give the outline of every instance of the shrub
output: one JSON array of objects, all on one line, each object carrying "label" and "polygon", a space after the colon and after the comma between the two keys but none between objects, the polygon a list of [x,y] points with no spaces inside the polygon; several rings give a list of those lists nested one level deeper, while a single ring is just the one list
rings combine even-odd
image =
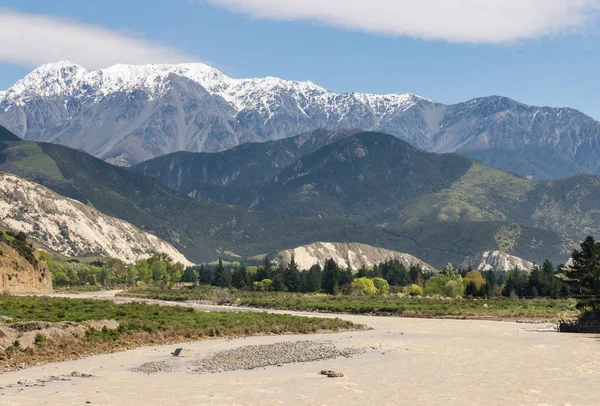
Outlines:
[{"label": "shrub", "polygon": [[406,293],[410,295],[411,296],[422,296],[423,294],[423,289],[417,285],[415,284],[406,287]]},{"label": "shrub", "polygon": [[273,281],[270,279],[263,279],[262,281],[253,283],[253,290],[258,291],[264,292],[267,291],[272,291],[273,289]]},{"label": "shrub", "polygon": [[[360,277],[362,278],[357,278],[352,281],[350,287],[352,294],[364,296],[365,295],[375,295],[378,291],[374,283],[371,279],[364,277]],[[389,291],[389,285],[388,288]]]},{"label": "shrub", "polygon": [[375,278],[374,277],[373,282],[377,290],[378,295],[379,294],[385,294],[389,293],[390,289],[389,283],[385,279],[381,278]]},{"label": "shrub", "polygon": [[461,276],[457,276],[442,274],[436,276],[427,280],[424,293],[428,295],[438,295],[450,297],[462,297],[466,291]]},{"label": "shrub", "polygon": [[34,340],[34,344],[39,347],[44,347],[47,343],[47,337],[45,334],[41,333],[37,333],[35,336]]}]

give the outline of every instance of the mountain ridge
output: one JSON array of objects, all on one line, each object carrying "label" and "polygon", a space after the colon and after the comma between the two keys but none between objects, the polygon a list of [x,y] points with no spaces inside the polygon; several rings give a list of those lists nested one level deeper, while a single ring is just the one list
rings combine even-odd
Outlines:
[{"label": "mountain ridge", "polygon": [[0,170],[43,185],[57,193],[93,207],[103,213],[126,221],[169,242],[194,262],[213,261],[219,257],[228,258],[229,253],[243,257],[249,257],[261,252],[274,252],[319,241],[357,242],[392,250],[409,253],[436,267],[442,267],[449,261],[458,263],[471,253],[494,249],[503,249],[512,254],[541,261],[548,258],[557,263],[565,261],[576,242],[571,237],[550,231],[504,221],[456,222],[435,221],[425,224],[382,227],[371,221],[362,222],[344,218],[335,219],[305,218],[254,210],[230,205],[198,202],[163,185],[153,179],[110,164],[81,151],[59,145],[22,141],[0,141]]},{"label": "mountain ridge", "polygon": [[566,163],[565,168],[552,173],[544,169],[544,157],[535,158],[540,164],[513,168],[510,156],[493,165],[538,179],[561,177],[580,171],[600,174],[600,165],[595,158],[600,152],[600,123],[574,109],[530,106],[501,96],[478,98],[452,105],[445,105],[410,93],[378,94],[352,93],[336,94],[311,82],[289,81],[277,78],[234,79],[211,67],[201,64],[159,65],[119,65],[96,71],[88,71],[78,65],[62,62],[41,66],[0,95],[0,124],[26,139],[58,143],[85,150],[93,155],[120,165],[132,165],[160,155],[181,150],[196,152],[219,152],[250,141],[259,142],[284,138],[321,128],[333,130],[355,128],[389,133],[424,151],[473,153],[494,148],[518,151],[526,147],[553,149]]}]

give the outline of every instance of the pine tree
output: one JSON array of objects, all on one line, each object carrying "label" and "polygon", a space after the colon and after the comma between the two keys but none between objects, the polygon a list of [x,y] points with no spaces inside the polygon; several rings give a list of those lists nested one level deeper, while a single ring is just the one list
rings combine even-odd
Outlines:
[{"label": "pine tree", "polygon": [[230,288],[232,284],[232,275],[230,270],[228,269],[223,269],[223,270],[220,275],[219,284],[220,288]]},{"label": "pine tree", "polygon": [[339,268],[336,262],[332,259],[328,259],[325,263],[323,271],[322,280],[322,285],[323,291],[331,294],[335,294],[339,293],[341,285],[341,273]]},{"label": "pine tree", "polygon": [[216,267],[213,279],[213,284],[217,286],[221,286],[221,281],[222,275],[224,271],[224,266],[221,258],[219,258],[217,267]]},{"label": "pine tree", "polygon": [[306,281],[305,292],[320,292],[322,288],[322,270],[320,264],[315,264],[307,271],[306,276]]},{"label": "pine tree", "polygon": [[235,268],[232,273],[232,286],[238,289],[244,289],[249,286],[248,279],[248,273],[246,267],[244,265]]},{"label": "pine tree", "polygon": [[298,266],[296,262],[294,253],[292,253],[290,261],[285,271],[284,276],[284,282],[289,292],[297,292],[299,289],[299,270]]},{"label": "pine tree", "polygon": [[271,279],[273,275],[272,276],[272,271],[273,265],[269,257],[265,256],[264,260],[263,265],[258,267],[256,274],[255,279],[259,282],[265,279]]},{"label": "pine tree", "polygon": [[199,282],[202,284],[210,285],[213,281],[213,274],[214,273],[209,270],[202,264],[200,267],[198,271],[199,275]]},{"label": "pine tree", "polygon": [[600,243],[597,243],[592,236],[588,236],[580,246],[581,250],[574,250],[572,253],[572,260],[573,264],[565,270],[565,275],[571,288],[571,292],[578,298],[578,308],[588,308],[595,311],[600,305]]}]

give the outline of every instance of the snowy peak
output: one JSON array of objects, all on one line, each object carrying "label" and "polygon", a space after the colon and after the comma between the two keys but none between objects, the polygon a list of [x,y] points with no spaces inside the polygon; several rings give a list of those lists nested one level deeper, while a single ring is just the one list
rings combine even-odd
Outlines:
[{"label": "snowy peak", "polygon": [[[218,152],[244,143],[277,140],[320,129],[335,130],[354,128],[391,134],[423,150],[440,153],[451,152],[471,153],[499,149],[518,152],[526,148],[550,148],[566,164],[558,171],[568,176],[577,168],[585,167],[588,172],[600,173],[600,162],[596,158],[600,150],[600,124],[576,110],[529,106],[501,96],[480,98],[453,105],[444,105],[409,93],[375,94],[349,92],[338,94],[310,82],[291,81],[273,77],[246,79],[232,78],[203,63],[136,65],[117,65],[93,71],[67,61],[40,66],[5,92],[0,92],[0,124],[24,139],[57,143],[80,149],[109,162],[130,165],[175,151]],[[505,160],[488,164],[529,177],[529,159],[527,167],[511,163],[513,155]],[[534,166],[535,174],[548,172]]]}]

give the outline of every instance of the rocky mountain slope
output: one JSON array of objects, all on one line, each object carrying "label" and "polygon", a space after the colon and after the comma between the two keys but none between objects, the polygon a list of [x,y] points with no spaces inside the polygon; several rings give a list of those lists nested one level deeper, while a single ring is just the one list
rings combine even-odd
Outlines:
[{"label": "rocky mountain slope", "polygon": [[425,270],[433,270],[434,268],[412,255],[358,243],[344,243],[317,242],[310,244],[278,252],[272,256],[274,262],[278,262],[289,263],[293,254],[300,269],[307,269],[316,264],[323,266],[328,259],[333,259],[339,266],[356,270],[364,266],[367,267],[382,263],[390,259],[397,259],[408,268],[412,266],[420,266]]},{"label": "rocky mountain slope", "polygon": [[494,251],[486,251],[480,254],[470,256],[465,259],[461,265],[464,268],[472,268],[481,271],[487,271],[491,270],[496,271],[509,271],[515,269],[515,267],[521,270],[530,271],[533,267],[533,263],[518,257],[510,255],[498,250]]},{"label": "rocky mountain slope", "polygon": [[120,259],[127,263],[132,263],[155,252],[167,253],[174,261],[182,263],[187,266],[192,264],[184,256],[171,245],[148,233],[144,232],[122,220],[107,216],[92,207],[61,196],[42,186],[9,174],[0,173],[0,224],[11,229],[24,232],[52,251],[69,256],[94,255]]},{"label": "rocky mountain slope", "polygon": [[[600,173],[600,165],[596,158],[600,150],[600,123],[573,109],[528,106],[499,96],[480,98],[453,105],[444,105],[419,96],[404,93],[383,95],[355,93],[336,94],[310,82],[288,81],[272,77],[253,79],[234,79],[211,67],[201,64],[120,66],[90,72],[74,63],[60,62],[39,67],[0,95],[0,123],[23,138],[63,144],[86,151],[101,158],[124,166],[176,151],[213,152],[228,149],[245,142],[275,140],[322,128],[330,130],[348,128],[386,132],[400,138],[425,151],[473,153],[493,149],[512,151],[535,162],[515,167],[511,156],[494,159],[494,166],[536,178],[563,177],[583,172]],[[546,155],[540,158],[528,152],[531,148],[549,151],[563,163],[560,170],[547,171]]]}]

